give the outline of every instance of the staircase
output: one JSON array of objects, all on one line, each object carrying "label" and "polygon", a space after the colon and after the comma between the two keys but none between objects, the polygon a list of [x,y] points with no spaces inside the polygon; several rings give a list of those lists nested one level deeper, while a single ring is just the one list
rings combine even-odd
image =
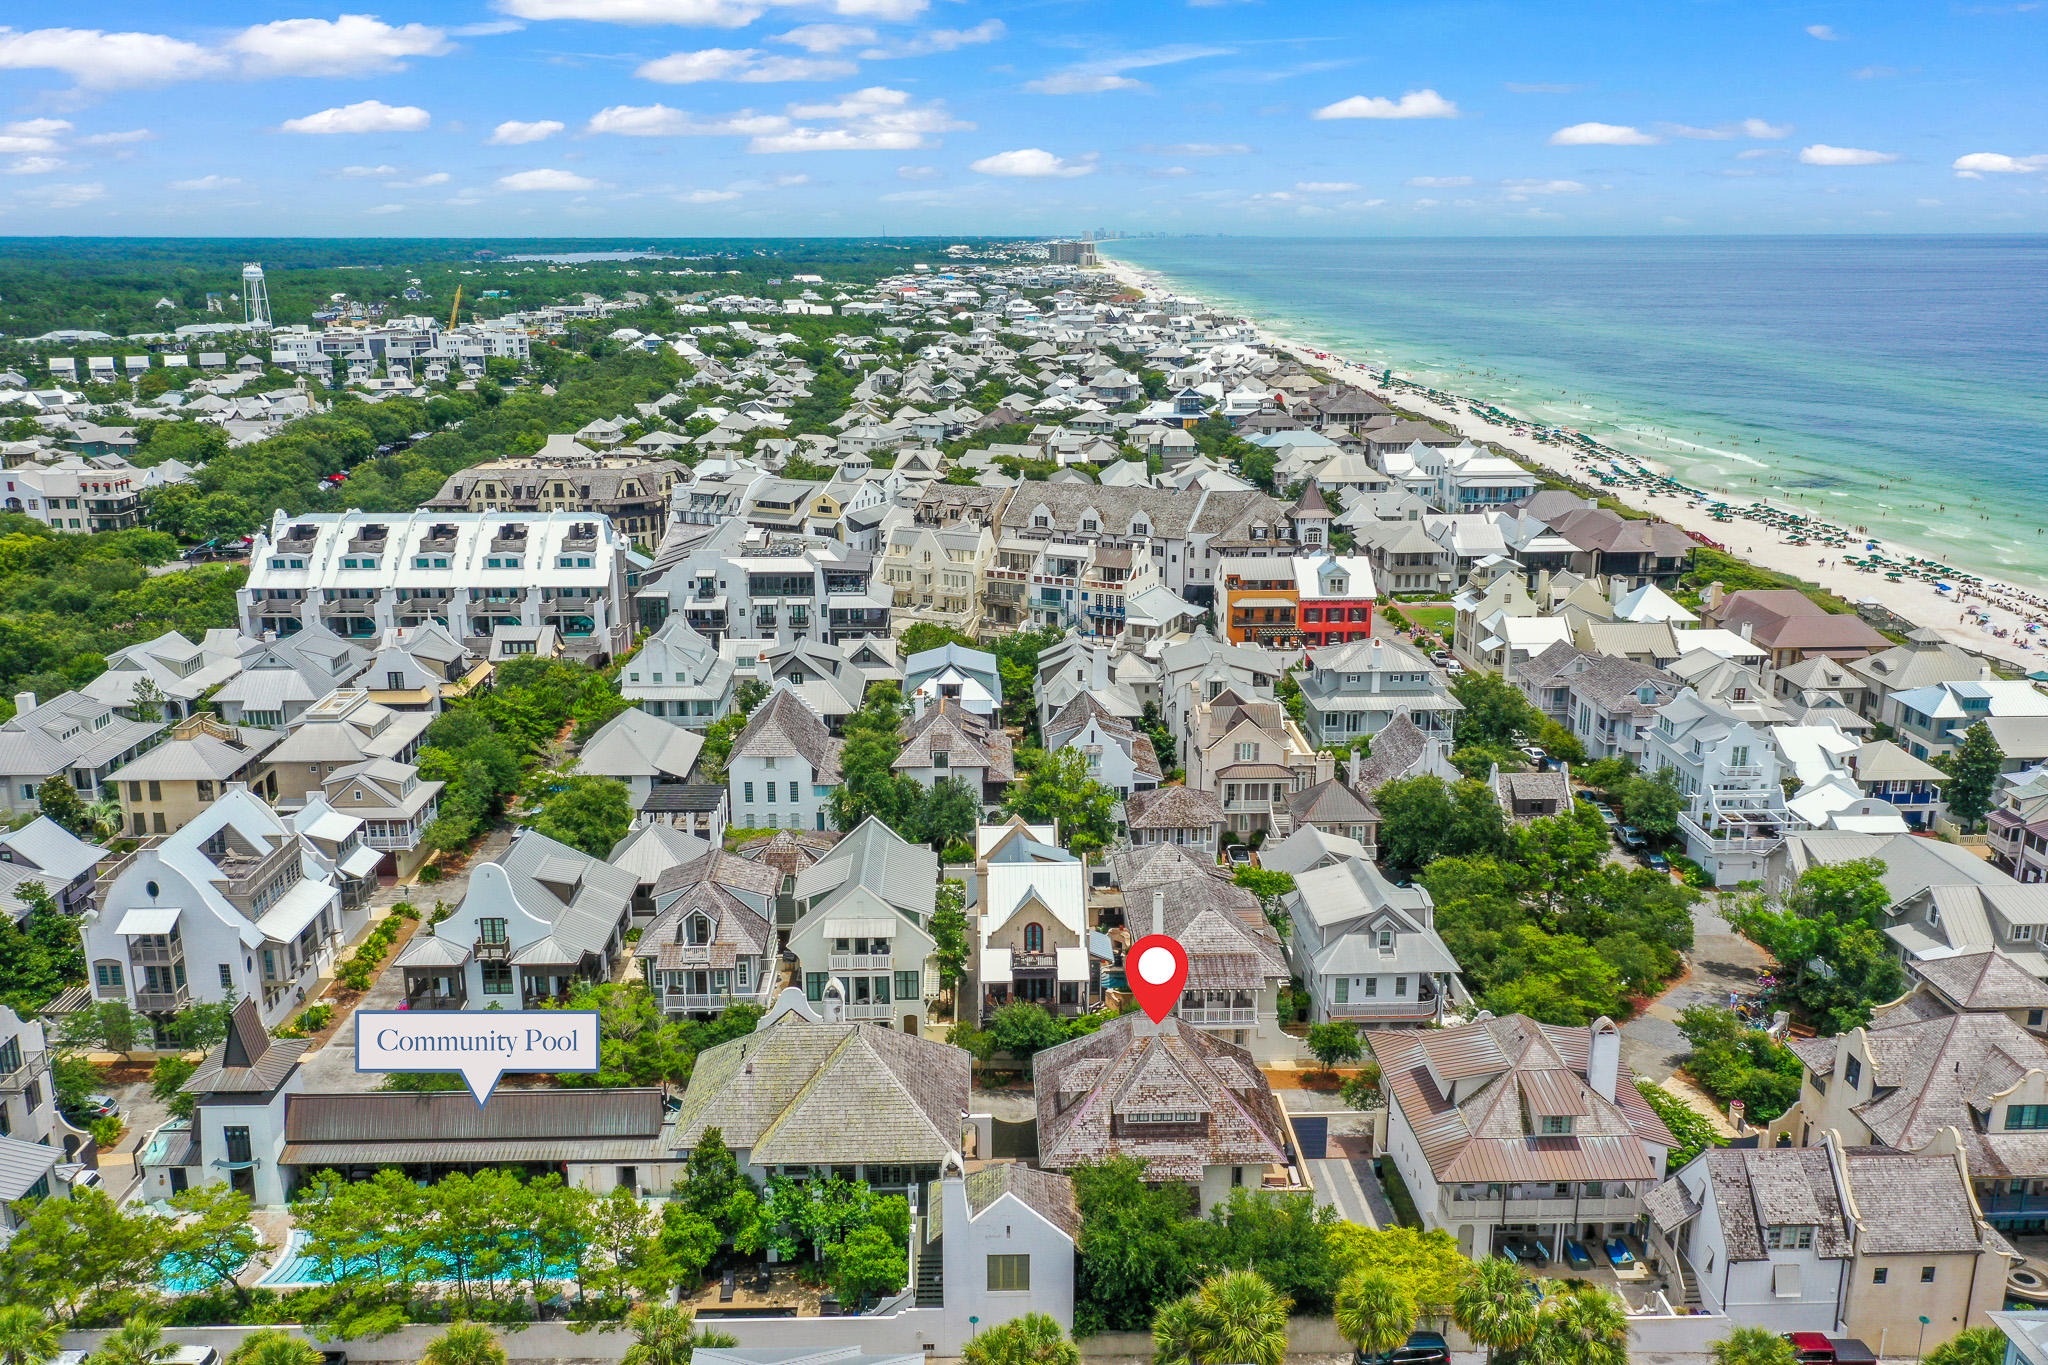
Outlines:
[{"label": "staircase", "polygon": [[1682,1313],[1696,1313],[1702,1310],[1702,1302],[1699,1293],[1697,1279],[1691,1268],[1682,1257],[1672,1257],[1672,1264],[1677,1280],[1677,1294],[1670,1297],[1676,1300],[1676,1305]]},{"label": "staircase", "polygon": [[914,1306],[920,1308],[938,1308],[944,1306],[944,1270],[941,1237],[929,1240],[921,1247],[917,1267]]}]

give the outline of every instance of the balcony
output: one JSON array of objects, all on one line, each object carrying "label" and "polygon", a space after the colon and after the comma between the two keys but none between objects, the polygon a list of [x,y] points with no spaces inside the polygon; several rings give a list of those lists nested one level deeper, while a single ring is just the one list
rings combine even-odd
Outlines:
[{"label": "balcony", "polygon": [[134,993],[134,1007],[138,1012],[146,1014],[173,1013],[186,1007],[192,1001],[188,987],[176,987],[166,991],[147,991],[139,990]]},{"label": "balcony", "polygon": [[882,971],[891,969],[892,955],[887,953],[877,954],[835,954],[829,956],[829,970],[834,972],[845,971]]},{"label": "balcony", "polygon": [[1435,1017],[1439,1005],[1438,997],[1433,993],[1410,999],[1405,998],[1371,999],[1324,1004],[1325,1011],[1332,1020],[1377,1020],[1400,1019],[1428,1020]]},{"label": "balcony", "polygon": [[857,1004],[850,1003],[845,1006],[845,1017],[849,1020],[885,1021],[893,1018],[897,1009],[916,1011],[919,1002],[905,1001],[893,1004],[888,1002]]},{"label": "balcony", "polygon": [[466,988],[450,993],[427,989],[407,994],[404,1007],[410,1010],[444,1011],[465,1009],[467,1002]]},{"label": "balcony", "polygon": [[509,961],[511,950],[509,942],[504,940],[491,941],[480,938],[473,944],[473,957],[479,961]]},{"label": "balcony", "polygon": [[1200,1027],[1253,1027],[1258,1023],[1256,1007],[1218,1006],[1191,1007],[1183,1005],[1175,1012],[1183,1022]]},{"label": "balcony", "polygon": [[1460,1222],[1581,1223],[1621,1222],[1635,1220],[1641,1213],[1641,1200],[1635,1197],[1563,1198],[1524,1199],[1503,1198],[1457,1199],[1453,1190],[1445,1190],[1439,1198],[1439,1222],[1445,1224]]},{"label": "balcony", "polygon": [[22,1054],[20,1064],[12,1070],[0,1075],[0,1094],[12,1094],[21,1092],[40,1075],[50,1069],[51,1057],[48,1052],[36,1051]]},{"label": "balcony", "polygon": [[761,994],[730,991],[722,992],[657,991],[652,994],[657,1006],[665,1011],[683,1013],[720,1013],[729,1006],[745,1003],[766,1003]]},{"label": "balcony", "polygon": [[1284,799],[1246,799],[1226,800],[1221,804],[1226,813],[1245,813],[1268,814],[1285,807]]}]

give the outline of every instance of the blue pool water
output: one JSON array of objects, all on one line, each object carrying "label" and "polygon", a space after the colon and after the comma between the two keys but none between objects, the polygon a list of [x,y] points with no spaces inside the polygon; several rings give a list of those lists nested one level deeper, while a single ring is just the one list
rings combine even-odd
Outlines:
[{"label": "blue pool water", "polygon": [[[270,1288],[289,1288],[315,1286],[348,1278],[346,1268],[326,1267],[305,1252],[306,1238],[302,1232],[294,1231],[281,1261],[260,1279],[259,1285]],[[543,1278],[568,1281],[576,1279],[576,1267],[572,1262],[542,1267]],[[528,1279],[525,1267],[520,1267],[516,1273],[508,1271],[496,1276],[485,1277],[472,1275],[471,1279]],[[452,1278],[452,1272],[427,1278]]]},{"label": "blue pool water", "polygon": [[213,1287],[215,1280],[213,1272],[196,1264],[183,1254],[173,1252],[160,1262],[157,1284],[165,1293],[176,1294],[198,1293]]}]

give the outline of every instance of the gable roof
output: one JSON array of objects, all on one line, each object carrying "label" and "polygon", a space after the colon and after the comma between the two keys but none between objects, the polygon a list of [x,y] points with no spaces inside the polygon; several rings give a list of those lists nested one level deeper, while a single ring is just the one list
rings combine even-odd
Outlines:
[{"label": "gable roof", "polygon": [[737,758],[802,757],[812,766],[814,783],[833,784],[840,780],[839,759],[843,743],[828,732],[820,715],[786,685],[778,685],[768,698],[756,707],[738,740],[733,745],[728,763]]}]

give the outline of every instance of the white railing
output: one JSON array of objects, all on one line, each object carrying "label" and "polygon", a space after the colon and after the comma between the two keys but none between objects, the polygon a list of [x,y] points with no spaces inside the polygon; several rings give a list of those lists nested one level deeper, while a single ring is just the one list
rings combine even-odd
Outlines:
[{"label": "white railing", "polygon": [[829,969],[833,971],[852,970],[890,970],[893,959],[891,954],[830,954],[829,959]]},{"label": "white railing", "polygon": [[1176,1013],[1186,1023],[1197,1026],[1251,1026],[1257,1024],[1257,1010],[1253,1007],[1189,1007],[1183,1006]]},{"label": "white railing", "polygon": [[1434,997],[1416,999],[1394,998],[1360,1000],[1325,1004],[1325,1011],[1334,1019],[1375,1018],[1405,1018],[1428,1019],[1436,1014],[1440,1002]]}]

